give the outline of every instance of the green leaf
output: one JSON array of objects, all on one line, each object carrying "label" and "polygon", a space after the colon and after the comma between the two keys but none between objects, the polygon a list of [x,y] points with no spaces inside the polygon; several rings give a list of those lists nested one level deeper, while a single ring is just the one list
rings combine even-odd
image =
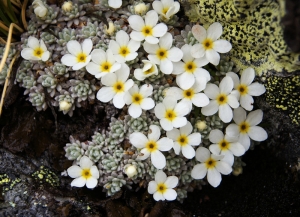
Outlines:
[{"label": "green leaf", "polygon": [[8,8],[7,13],[10,18],[11,19],[13,23],[18,23],[18,19],[17,19],[15,14],[13,10],[13,7],[10,0],[7,0],[7,4]]}]

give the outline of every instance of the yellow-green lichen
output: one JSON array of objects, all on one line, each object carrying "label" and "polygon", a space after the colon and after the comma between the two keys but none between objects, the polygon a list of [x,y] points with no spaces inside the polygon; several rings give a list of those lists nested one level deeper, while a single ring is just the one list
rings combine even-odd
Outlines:
[{"label": "yellow-green lichen", "polygon": [[59,179],[57,175],[53,172],[47,168],[46,168],[43,166],[41,166],[37,171],[32,174],[32,177],[41,184],[48,184],[53,187],[59,186]]},{"label": "yellow-green lichen", "polygon": [[296,125],[300,125],[300,76],[299,75],[295,76],[287,77],[282,77],[274,76],[267,78],[266,83],[266,98],[267,102],[277,108],[287,112],[291,119]]},{"label": "yellow-green lichen", "polygon": [[0,185],[3,186],[3,192],[6,192],[12,189],[17,183],[21,182],[21,179],[19,178],[12,179],[6,174],[1,174],[0,177]]},{"label": "yellow-green lichen", "polygon": [[287,46],[283,38],[283,29],[280,23],[281,19],[284,15],[285,8],[283,0],[234,0],[230,1],[226,0],[188,0],[189,4],[186,8],[186,14],[192,22],[200,22],[206,29],[212,22],[220,22],[223,27],[223,33],[221,37],[231,42],[233,47],[229,54],[230,58],[241,70],[252,66],[258,74],[270,72],[293,72],[300,69],[300,54],[291,52]]}]

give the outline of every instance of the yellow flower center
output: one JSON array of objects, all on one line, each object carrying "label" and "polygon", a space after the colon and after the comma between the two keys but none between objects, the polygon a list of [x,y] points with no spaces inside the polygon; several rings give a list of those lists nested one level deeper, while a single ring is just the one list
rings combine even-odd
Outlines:
[{"label": "yellow flower center", "polygon": [[150,26],[145,26],[143,27],[141,32],[142,32],[144,36],[152,36],[153,32],[152,27]]},{"label": "yellow flower center", "polygon": [[216,99],[218,104],[221,105],[222,105],[226,104],[228,100],[227,95],[223,94],[219,94]]},{"label": "yellow flower center", "polygon": [[215,160],[211,158],[209,158],[205,163],[205,164],[207,168],[207,169],[211,169],[215,167],[216,164],[216,160]]},{"label": "yellow flower center", "polygon": [[239,125],[239,127],[240,133],[244,134],[248,133],[250,126],[248,123],[244,121],[245,122],[241,122]]},{"label": "yellow flower center", "polygon": [[246,85],[242,84],[240,84],[237,88],[237,89],[241,95],[246,95],[248,92],[248,87]]},{"label": "yellow flower center", "polygon": [[150,152],[156,151],[158,149],[157,146],[158,146],[156,142],[154,141],[150,141],[152,140],[148,141],[146,145],[146,149]]},{"label": "yellow flower center", "polygon": [[213,48],[213,41],[211,39],[207,38],[202,42],[202,44],[205,50],[209,50]]},{"label": "yellow flower center", "polygon": [[116,82],[113,86],[113,90],[117,93],[125,91],[124,90],[124,83],[120,81]]},{"label": "yellow flower center", "polygon": [[44,52],[42,48],[40,47],[37,48],[33,50],[35,51],[33,53],[35,57],[41,58]]},{"label": "yellow flower center", "polygon": [[168,7],[164,7],[166,8],[163,8],[162,13],[165,14],[168,12],[169,8]]},{"label": "yellow flower center", "polygon": [[157,186],[157,192],[161,193],[162,194],[167,190],[167,186],[163,183],[159,183]]},{"label": "yellow flower center", "polygon": [[192,99],[194,95],[194,90],[192,89],[188,89],[183,91],[184,98]]},{"label": "yellow flower center", "polygon": [[156,53],[157,57],[161,60],[165,59],[166,57],[167,59],[168,51],[167,50],[163,48],[159,48]]},{"label": "yellow flower center", "polygon": [[219,148],[222,150],[228,150],[230,146],[230,143],[224,139],[220,141],[219,144]]},{"label": "yellow flower center", "polygon": [[195,69],[197,68],[196,64],[192,61],[185,63],[185,66],[184,67],[186,72],[190,73],[194,73]]},{"label": "yellow flower center", "polygon": [[77,61],[78,63],[83,62],[83,63],[86,62],[87,55],[84,53],[79,53],[77,56]]},{"label": "yellow flower center", "polygon": [[180,135],[177,140],[177,141],[180,145],[181,146],[186,146],[188,143],[188,137],[185,135]]},{"label": "yellow flower center", "polygon": [[155,68],[153,65],[152,67],[145,71],[144,70],[144,74],[148,75],[149,74],[153,72],[154,72]]},{"label": "yellow flower center", "polygon": [[139,105],[142,101],[143,100],[143,96],[141,94],[137,93],[136,93],[132,95],[132,102]]},{"label": "yellow flower center", "polygon": [[81,176],[86,179],[90,179],[88,178],[92,177],[92,175],[90,171],[90,169],[83,169],[81,173]]},{"label": "yellow flower center", "polygon": [[121,48],[120,46],[119,53],[120,55],[124,57],[126,57],[130,52],[129,48],[126,46],[122,46]]},{"label": "yellow flower center", "polygon": [[175,112],[171,109],[167,110],[166,110],[165,114],[165,118],[169,120],[169,121],[173,121],[177,116]]},{"label": "yellow flower center", "polygon": [[103,72],[109,72],[110,71],[112,66],[110,62],[106,62],[102,63],[103,64],[99,67],[102,69],[99,69]]}]

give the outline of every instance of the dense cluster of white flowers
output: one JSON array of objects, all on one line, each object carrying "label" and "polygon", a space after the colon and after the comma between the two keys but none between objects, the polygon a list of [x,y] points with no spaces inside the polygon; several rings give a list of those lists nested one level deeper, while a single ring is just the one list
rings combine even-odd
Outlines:
[{"label": "dense cluster of white flowers", "polygon": [[[139,118],[144,110],[155,115],[159,120],[160,126],[150,125],[148,136],[141,132],[133,132],[129,137],[129,141],[139,152],[138,160],[146,160],[149,156],[154,167],[159,169],[155,176],[155,181],[150,181],[148,189],[149,193],[153,195],[155,200],[174,200],[178,193],[173,189],[178,183],[178,178],[174,176],[167,177],[163,170],[166,165],[166,158],[163,152],[173,150],[177,156],[181,154],[189,160],[195,158],[201,163],[195,165],[190,175],[195,179],[202,179],[207,175],[207,181],[216,188],[221,182],[221,174],[227,175],[232,172],[234,157],[243,155],[249,148],[251,139],[255,141],[262,141],[267,139],[266,130],[256,125],[261,122],[263,114],[261,110],[252,111],[247,115],[245,109],[250,112],[253,108],[253,96],[259,96],[265,92],[264,86],[256,82],[252,83],[255,76],[254,70],[249,68],[241,72],[241,79],[235,72],[229,72],[218,82],[211,83],[211,74],[203,67],[208,64],[218,65],[220,60],[220,53],[228,53],[232,48],[230,42],[220,39],[222,32],[222,27],[220,23],[213,23],[207,30],[199,25],[194,25],[192,29],[193,36],[199,42],[193,45],[186,44],[180,48],[173,45],[173,37],[165,23],[159,21],[159,14],[166,22],[179,11],[179,3],[172,0],[153,1],[153,10],[148,11],[144,16],[132,15],[127,19],[133,31],[129,34],[122,30],[118,31],[114,40],[110,40],[107,50],[93,49],[93,43],[91,39],[86,39],[80,43],[73,39],[66,44],[68,53],[61,58],[61,63],[75,70],[84,68],[97,79],[101,80],[101,86],[97,94],[97,99],[104,103],[112,102],[115,107],[120,109],[127,105],[129,115],[133,118]],[[220,130],[215,129],[210,132],[209,137],[211,144],[207,150],[201,143],[201,134],[193,132],[193,128],[189,115],[196,109],[200,109],[203,116],[211,116],[218,112],[220,119],[225,123],[229,123],[224,133]],[[80,159],[80,166],[74,165],[68,169],[68,175],[75,179],[70,185],[80,187],[85,185],[89,188],[95,188],[99,174],[97,168],[86,156]],[[176,84],[165,90],[163,102],[155,103],[153,96],[153,85],[143,81],[150,76],[156,76],[159,72],[176,77]],[[24,48],[21,54],[24,59],[47,61],[50,54],[43,41],[30,36],[28,40],[28,48]],[[136,59],[141,48],[148,53],[148,60],[142,60],[144,67],[130,69],[127,63]],[[122,5],[122,0],[108,0],[109,5],[115,9]],[[132,166],[125,170],[131,176],[136,175],[136,169]],[[163,136],[160,127],[167,132]]]}]

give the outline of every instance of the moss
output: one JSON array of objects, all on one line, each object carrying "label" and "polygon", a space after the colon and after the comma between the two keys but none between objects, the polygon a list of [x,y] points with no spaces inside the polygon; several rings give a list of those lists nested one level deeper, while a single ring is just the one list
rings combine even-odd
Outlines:
[{"label": "moss", "polygon": [[192,22],[200,22],[206,29],[212,22],[220,22],[223,27],[223,33],[221,37],[231,42],[233,47],[229,54],[230,58],[241,70],[252,66],[259,75],[271,71],[278,73],[281,72],[293,72],[300,69],[299,63],[300,59],[300,54],[291,52],[284,40],[283,35],[283,29],[280,23],[281,19],[284,15],[285,8],[283,0],[241,0],[237,1],[217,0],[187,0],[192,4],[185,7],[186,14]]},{"label": "moss", "polygon": [[37,171],[32,174],[32,176],[35,180],[41,184],[47,184],[53,187],[55,187],[59,186],[59,179],[57,175],[53,172],[47,168],[46,168],[43,166],[41,166]]},{"label": "moss", "polygon": [[274,76],[267,78],[266,83],[266,99],[268,103],[275,107],[284,111],[288,114],[292,121],[294,123],[299,126],[300,124],[300,75],[295,76],[287,77],[282,77]]}]

